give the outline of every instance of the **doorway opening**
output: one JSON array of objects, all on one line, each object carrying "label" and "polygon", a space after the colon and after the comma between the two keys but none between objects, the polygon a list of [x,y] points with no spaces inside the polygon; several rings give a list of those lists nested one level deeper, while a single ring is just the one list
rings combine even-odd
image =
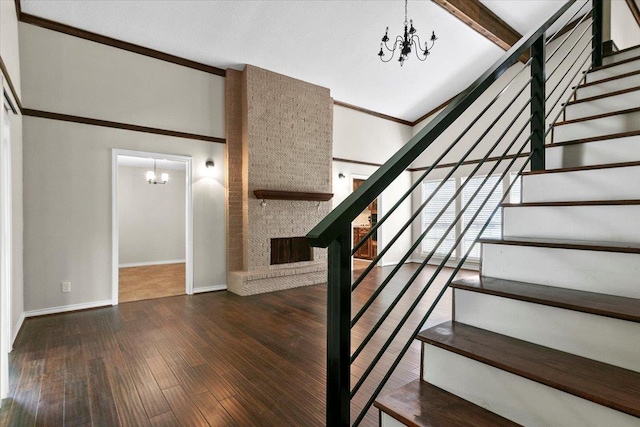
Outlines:
[{"label": "doorway opening", "polygon": [[113,279],[113,297],[114,305],[120,302],[127,302],[181,295],[193,293],[192,228],[191,169],[193,160],[189,157],[122,150],[113,150]]},{"label": "doorway opening", "polygon": [[[378,197],[372,201],[372,202],[362,213],[355,218],[352,224],[353,230],[353,243],[354,247],[358,243],[370,232],[372,227],[377,223],[378,215]],[[375,230],[371,236],[355,253],[353,257],[353,270],[364,269],[378,254],[378,230]],[[353,191],[355,191],[361,184],[365,182],[366,178],[353,178]]]}]

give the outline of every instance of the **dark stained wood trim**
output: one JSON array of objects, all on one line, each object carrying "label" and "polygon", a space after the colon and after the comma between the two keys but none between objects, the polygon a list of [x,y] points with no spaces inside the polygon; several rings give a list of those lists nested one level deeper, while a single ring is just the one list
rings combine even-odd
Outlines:
[{"label": "dark stained wood trim", "polygon": [[20,0],[15,0],[15,6],[16,16],[19,21],[20,17],[20,16],[22,12],[21,9],[21,5]]},{"label": "dark stained wood trim", "polygon": [[63,121],[126,130],[174,137],[218,143],[226,143],[226,139],[222,138],[209,136],[149,127],[89,118],[64,114],[55,113],[25,108],[22,115],[28,116]]},{"label": "dark stained wood trim", "polygon": [[640,166],[640,161],[634,161],[632,162],[628,162],[612,163],[583,166],[571,167],[555,169],[534,171],[528,171],[520,173],[522,176],[555,173],[559,173],[579,171],[590,170],[604,169],[615,168],[627,167]]},{"label": "dark stained wood trim", "polygon": [[[569,23],[564,27],[555,35],[554,40],[562,36],[568,32],[569,32],[580,23],[584,15],[581,15],[573,20],[573,21]],[[592,15],[592,13],[590,10],[587,17],[583,22],[588,22]]]},{"label": "dark stained wood trim", "polygon": [[13,114],[18,114],[19,110],[16,108],[14,104],[15,104],[12,100],[10,96],[4,88],[2,88],[2,92],[5,100],[9,108]]},{"label": "dark stained wood trim", "polygon": [[[507,51],[522,38],[522,35],[512,28],[478,0],[433,0],[433,2],[440,6],[483,36],[504,50]],[[519,59],[524,63],[528,58],[528,54],[523,56]]]},{"label": "dark stained wood trim", "polygon": [[486,239],[479,239],[477,243],[488,244],[497,244],[511,246],[526,246],[548,248],[558,249],[581,250],[604,252],[617,252],[635,254],[640,254],[640,246],[631,246],[613,245],[609,242],[600,243],[598,242],[586,242],[550,240],[534,239],[520,239],[516,240],[496,239],[484,238]]},{"label": "dark stained wood trim", "polygon": [[611,206],[634,205],[640,205],[640,200],[595,200],[593,201],[573,201],[551,202],[512,203],[503,203],[501,207],[513,207],[517,208],[532,207],[560,207],[583,206]]},{"label": "dark stained wood trim", "polygon": [[587,83],[583,83],[579,88],[587,87],[607,82],[632,76],[635,75],[640,74],[640,70],[630,72],[622,74],[621,74],[595,81]]},{"label": "dark stained wood trim", "polygon": [[413,122],[399,118],[381,113],[361,107],[360,107],[340,101],[334,100],[334,105],[350,109],[357,111],[380,118],[401,124],[408,126],[413,126],[415,122]]},{"label": "dark stained wood trim", "polygon": [[621,133],[605,135],[574,140],[548,144],[546,146],[550,148],[553,147],[559,147],[569,145],[573,145],[591,142],[601,141],[605,140],[622,138],[636,136],[640,136],[640,129],[635,131],[630,131]]},{"label": "dark stained wood trim", "polygon": [[532,343],[456,322],[445,322],[420,333],[416,338],[426,343],[461,355],[502,370],[631,415],[640,418],[640,373],[612,365]]},{"label": "dark stained wood trim", "polygon": [[337,162],[341,162],[355,164],[370,166],[377,167],[381,167],[382,165],[383,164],[369,162],[354,160],[339,158],[335,158],[335,156],[332,160]]},{"label": "dark stained wood trim", "polygon": [[640,25],[640,9],[639,9],[637,4],[636,4],[635,0],[626,0],[626,2],[630,10],[638,25],[639,27]]},{"label": "dark stained wood trim", "polygon": [[607,93],[598,95],[569,102],[567,105],[568,106],[582,103],[601,99],[613,96],[624,94],[629,92],[640,91],[640,86],[636,86],[638,87],[634,87]]},{"label": "dark stained wood trim", "polygon": [[224,69],[200,63],[145,47],[131,43],[126,42],[81,29],[57,22],[21,12],[19,16],[19,21],[69,35],[113,47],[157,59],[212,74],[224,77],[226,73]]},{"label": "dark stained wood trim", "polygon": [[620,115],[634,113],[640,111],[640,107],[623,110],[606,113],[574,119],[556,123],[555,126],[560,126],[565,125],[587,121],[593,120]]},{"label": "dark stained wood trim", "polygon": [[0,70],[4,76],[6,80],[12,95],[21,113],[22,113],[23,109],[21,101],[14,86],[9,73],[1,56],[0,57]]},{"label": "dark stained wood trim", "polygon": [[476,276],[457,280],[451,283],[452,288],[533,303],[619,319],[635,322],[640,322],[640,300],[638,299],[557,287],[536,284],[502,279]]},{"label": "dark stained wood trim", "polygon": [[333,197],[333,193],[298,192],[290,191],[268,190],[254,190],[254,194],[257,199],[270,200],[291,200],[314,201],[328,201]]},{"label": "dark stained wood trim", "polygon": [[[461,163],[461,165],[468,165],[477,164],[483,162],[492,162],[497,161],[501,159],[501,157],[490,157],[486,159],[480,159],[468,160]],[[503,160],[508,160],[516,158],[527,157],[531,154],[527,152],[525,153],[521,153],[517,155],[513,154],[504,156]],[[434,169],[449,168],[453,167],[457,165],[457,163],[448,163],[436,165]],[[407,169],[408,171],[413,172],[423,171],[428,169],[432,166],[426,166],[422,167]]]}]

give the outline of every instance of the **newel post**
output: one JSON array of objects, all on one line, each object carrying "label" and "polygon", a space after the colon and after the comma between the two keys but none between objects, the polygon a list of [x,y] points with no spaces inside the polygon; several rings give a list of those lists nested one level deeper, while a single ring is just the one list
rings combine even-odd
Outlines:
[{"label": "newel post", "polygon": [[593,8],[592,17],[593,23],[592,28],[593,40],[592,38],[593,58],[593,67],[598,67],[602,65],[603,51],[603,0],[593,0]]},{"label": "newel post", "polygon": [[331,427],[346,427],[350,425],[350,333],[351,311],[351,233],[350,224],[347,223],[342,229],[341,234],[328,246],[327,325],[327,357],[326,426]]},{"label": "newel post", "polygon": [[531,161],[531,170],[545,170],[545,104],[546,92],[545,87],[546,83],[545,66],[545,38],[543,33],[531,46],[531,57],[533,58],[531,64],[531,74],[532,78],[531,85],[531,130],[532,134],[531,141],[531,148],[533,155]]}]

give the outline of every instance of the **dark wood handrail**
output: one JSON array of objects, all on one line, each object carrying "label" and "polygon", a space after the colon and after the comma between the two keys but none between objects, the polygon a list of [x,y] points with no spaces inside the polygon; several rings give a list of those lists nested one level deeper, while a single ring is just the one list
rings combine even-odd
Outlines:
[{"label": "dark wood handrail", "polygon": [[340,234],[344,229],[344,224],[349,224],[385,189],[403,172],[453,123],[512,65],[518,61],[520,56],[526,51],[570,8],[575,4],[576,0],[572,0],[567,3],[537,29],[527,34],[508,51],[481,76],[464,91],[459,94],[451,103],[386,162],[368,179],[331,212],[307,234],[311,246],[318,247],[328,247]]}]

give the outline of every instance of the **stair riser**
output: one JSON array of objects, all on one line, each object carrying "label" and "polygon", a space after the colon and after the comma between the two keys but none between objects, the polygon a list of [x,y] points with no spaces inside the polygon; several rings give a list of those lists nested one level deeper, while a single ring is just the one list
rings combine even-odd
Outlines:
[{"label": "stair riser", "polygon": [[637,282],[640,275],[640,254],[568,249],[492,244],[483,243],[481,272],[484,276],[578,290],[640,299],[640,287]]},{"label": "stair riser", "polygon": [[640,69],[640,60],[636,60],[630,62],[607,68],[596,71],[588,74],[586,81],[588,83],[604,79],[631,72],[636,71]]},{"label": "stair riser", "polygon": [[402,427],[407,425],[403,423],[402,423],[386,413],[381,411],[380,414],[380,426],[383,427]]},{"label": "stair riser", "polygon": [[569,105],[565,111],[565,120],[572,120],[580,118],[620,111],[638,107],[640,96],[640,91],[633,91],[598,99]]},{"label": "stair riser", "polygon": [[428,344],[423,344],[423,379],[435,385],[513,421],[528,427],[569,426],[593,427],[612,426],[640,426],[640,419],[628,415],[577,397],[471,359]]},{"label": "stair riser", "polygon": [[640,111],[631,113],[621,114],[557,126],[553,129],[553,142],[557,143],[579,139],[594,137],[640,130]]},{"label": "stair riser", "polygon": [[617,91],[640,86],[640,74],[636,74],[631,76],[613,80],[590,86],[577,89],[576,95],[578,100],[595,96],[606,94]]},{"label": "stair riser", "polygon": [[635,371],[640,371],[640,360],[637,356],[640,352],[640,324],[637,323],[548,306],[458,289],[454,289],[455,321],[544,346]]},{"label": "stair riser", "polygon": [[523,176],[522,185],[522,199],[524,203],[570,201],[619,200],[640,199],[640,166],[632,167],[610,168],[567,172],[527,175]]},{"label": "stair riser", "polygon": [[553,169],[625,162],[634,161],[640,161],[640,136],[629,137],[560,146],[550,146],[545,149],[546,165],[547,169]]},{"label": "stair riser", "polygon": [[617,205],[613,206],[559,206],[527,207],[523,206],[503,208],[503,235],[506,239],[513,238],[528,238],[574,240],[605,242],[635,243],[640,241],[640,205]]},{"label": "stair riser", "polygon": [[630,49],[623,52],[617,53],[613,55],[605,56],[602,61],[603,65],[608,65],[613,63],[640,56],[640,49],[636,48],[637,49]]}]

